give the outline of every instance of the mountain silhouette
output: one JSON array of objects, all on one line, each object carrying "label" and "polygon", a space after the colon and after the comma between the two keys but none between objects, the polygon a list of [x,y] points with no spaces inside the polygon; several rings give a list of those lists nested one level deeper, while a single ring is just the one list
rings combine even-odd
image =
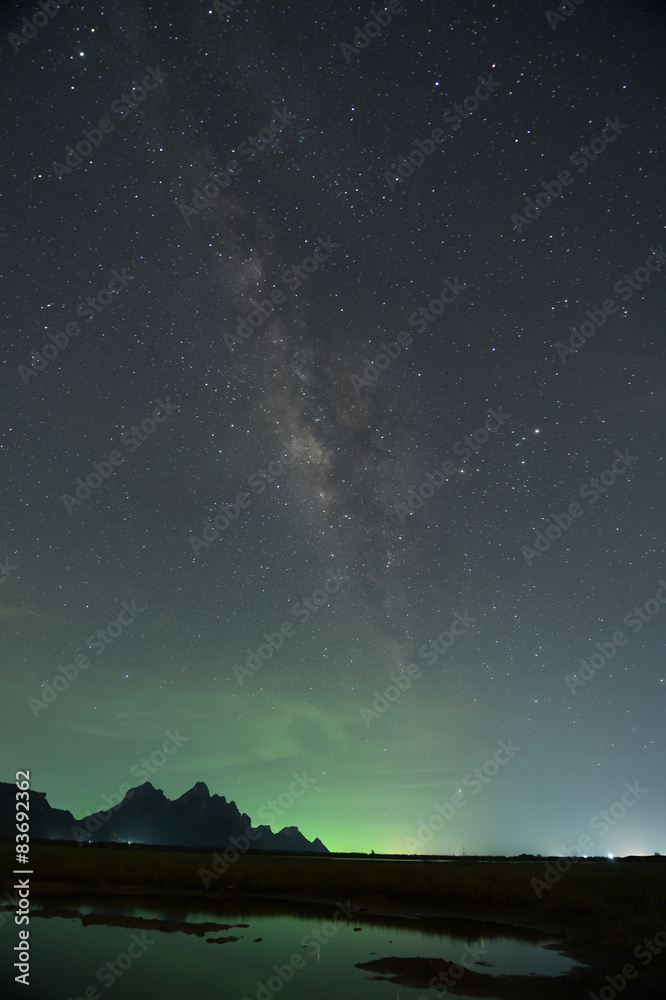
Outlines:
[{"label": "mountain silhouette", "polygon": [[[167,798],[162,791],[147,782],[129,789],[121,800],[119,795],[107,797],[108,808],[78,820],[69,811],[54,808],[48,803],[45,792],[30,791],[30,837],[99,842],[110,841],[193,847],[224,847],[233,845],[232,838],[247,838],[254,849],[305,852],[329,853],[318,837],[310,843],[294,825],[274,833],[268,825],[253,827],[249,815],[240,813],[234,802],[216,794],[211,795],[205,782],[198,782],[188,791],[173,801]],[[13,837],[16,831],[16,785],[0,781],[0,837]]]}]

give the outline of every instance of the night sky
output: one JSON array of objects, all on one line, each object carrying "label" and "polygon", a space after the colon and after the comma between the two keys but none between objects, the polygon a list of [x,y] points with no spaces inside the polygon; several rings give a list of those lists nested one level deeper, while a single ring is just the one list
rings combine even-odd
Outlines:
[{"label": "night sky", "polygon": [[78,817],[97,810],[124,785],[149,780],[173,799],[201,780],[259,822],[282,795],[274,829],[292,825],[336,851],[564,854],[587,835],[593,854],[665,853],[666,561],[664,557],[664,49],[666,21],[659,3],[588,0],[548,14],[546,4],[393,0],[387,7],[335,2],[120,2],[6,9],[0,21],[2,87],[0,241],[3,346],[0,353],[2,781],[29,767],[32,786]]}]

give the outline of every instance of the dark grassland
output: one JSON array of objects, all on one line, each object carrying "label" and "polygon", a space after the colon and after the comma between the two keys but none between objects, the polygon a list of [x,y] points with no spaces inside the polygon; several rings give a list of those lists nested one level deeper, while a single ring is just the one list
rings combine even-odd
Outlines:
[{"label": "dark grassland", "polygon": [[[437,863],[430,859],[415,861],[362,857],[252,853],[242,854],[229,864],[222,864],[222,850],[159,847],[121,844],[76,844],[60,841],[32,841],[30,856],[32,892],[136,892],[198,895],[211,901],[248,898],[331,903],[351,900],[362,921],[363,912],[488,921],[553,932],[566,952],[593,967],[561,993],[571,997],[586,997],[606,986],[605,973],[614,974],[631,961],[638,970],[640,978],[622,990],[623,999],[666,997],[663,981],[665,951],[644,968],[633,955],[634,947],[666,930],[666,858],[572,860],[571,869],[559,875],[552,865],[562,859],[535,858],[483,861],[466,858]],[[0,840],[0,877],[8,889],[13,883],[14,841]],[[531,983],[543,997],[560,995],[531,977]],[[510,996],[523,996],[518,984]]]}]

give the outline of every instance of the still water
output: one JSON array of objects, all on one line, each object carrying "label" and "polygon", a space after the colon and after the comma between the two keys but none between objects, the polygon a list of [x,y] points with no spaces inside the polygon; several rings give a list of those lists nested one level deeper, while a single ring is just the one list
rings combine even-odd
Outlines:
[{"label": "still water", "polygon": [[[354,915],[342,908],[262,902],[209,905],[207,900],[68,895],[34,901],[30,929],[31,972],[29,989],[14,984],[10,956],[18,938],[12,912],[4,909],[0,929],[0,995],[35,1000],[99,1000],[110,996],[111,1000],[184,1000],[189,997],[198,1000],[338,1000],[342,997],[362,1000],[413,1000],[443,997],[435,990],[404,987],[374,978],[355,964],[393,956],[442,958],[483,974],[561,975],[573,968],[574,961],[545,946],[550,942],[544,934],[459,920],[418,922],[407,918]],[[130,925],[84,924],[74,916],[38,916],[38,910],[46,906],[86,914],[113,914],[114,921],[126,920]],[[228,925],[196,936],[182,928],[167,932],[149,921],[166,920],[188,925],[206,922]],[[453,988],[445,996],[458,996]]]}]

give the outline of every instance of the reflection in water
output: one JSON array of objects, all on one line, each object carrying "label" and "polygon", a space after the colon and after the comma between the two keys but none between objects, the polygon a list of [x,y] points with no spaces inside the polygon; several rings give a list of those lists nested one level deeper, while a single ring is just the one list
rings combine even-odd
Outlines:
[{"label": "reflection in water", "polygon": [[[272,901],[208,902],[185,898],[67,895],[34,898],[30,932],[32,956],[30,1000],[66,1000],[84,996],[87,988],[97,989],[101,998],[113,986],[112,1000],[143,1000],[147,996],[178,1000],[186,996],[204,1000],[270,1000],[278,994],[286,1000],[339,1000],[340,996],[395,1000],[396,985],[372,978],[355,965],[389,957],[408,958],[420,955],[455,962],[484,975],[522,974],[562,975],[572,968],[572,961],[545,945],[553,939],[541,933],[492,923],[456,919],[419,921],[408,917],[371,915],[342,903],[337,908]],[[17,932],[12,919],[0,927],[0,947],[9,955]],[[39,916],[38,909],[43,908],[67,915]],[[419,995],[441,997],[434,989],[424,989]],[[24,996],[16,987],[5,995]]]}]

